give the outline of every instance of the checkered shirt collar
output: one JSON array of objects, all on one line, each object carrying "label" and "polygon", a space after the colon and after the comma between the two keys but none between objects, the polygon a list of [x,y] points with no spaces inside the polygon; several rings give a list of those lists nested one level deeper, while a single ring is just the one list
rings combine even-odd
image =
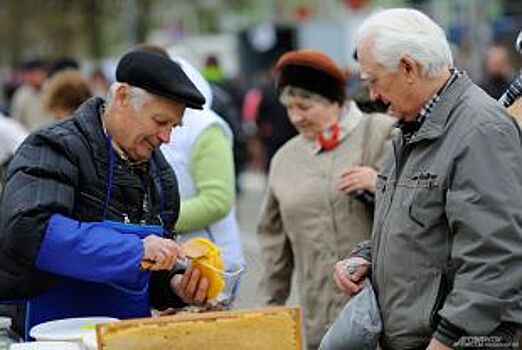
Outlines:
[{"label": "checkered shirt collar", "polygon": [[456,79],[462,73],[456,69],[451,70],[452,75],[451,76],[441,89],[440,89],[424,104],[415,120],[409,122],[402,120],[399,121],[398,126],[402,131],[404,139],[408,142],[414,134],[418,131],[424,122],[431,114],[434,108],[440,100],[443,93]]}]

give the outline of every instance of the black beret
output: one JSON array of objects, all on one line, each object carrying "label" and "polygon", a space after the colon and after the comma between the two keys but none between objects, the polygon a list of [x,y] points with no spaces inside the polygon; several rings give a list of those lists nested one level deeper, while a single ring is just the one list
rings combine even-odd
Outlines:
[{"label": "black beret", "polygon": [[153,94],[156,94],[186,104],[186,107],[196,109],[202,109],[205,102],[205,98],[183,71],[177,63],[170,59],[155,53],[140,51],[131,51],[124,55],[120,60],[116,69],[116,80],[137,87],[141,88]]}]

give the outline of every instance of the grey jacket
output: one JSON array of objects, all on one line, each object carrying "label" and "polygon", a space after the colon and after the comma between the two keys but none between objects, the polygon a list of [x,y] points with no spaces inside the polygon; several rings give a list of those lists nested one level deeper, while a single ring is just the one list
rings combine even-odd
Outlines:
[{"label": "grey jacket", "polygon": [[372,237],[373,245],[372,276],[382,313],[384,325],[383,345],[385,349],[417,349],[426,345],[442,319],[470,335],[488,335],[503,322],[522,322],[521,295],[522,283],[522,142],[520,130],[502,107],[471,82],[464,73],[443,92],[440,100],[422,126],[407,143],[400,135],[394,141],[394,149],[384,162],[378,177],[377,200]]}]

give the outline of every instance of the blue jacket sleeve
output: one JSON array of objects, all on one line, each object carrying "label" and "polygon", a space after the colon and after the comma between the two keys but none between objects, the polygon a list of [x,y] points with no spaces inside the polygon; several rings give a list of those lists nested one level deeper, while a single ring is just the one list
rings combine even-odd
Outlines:
[{"label": "blue jacket sleeve", "polygon": [[101,222],[80,222],[59,214],[55,214],[51,217],[36,259],[36,267],[48,272],[77,279],[103,283],[114,283],[133,284],[138,280],[141,272],[139,265],[144,252],[142,241],[138,236],[131,234],[125,234]]}]

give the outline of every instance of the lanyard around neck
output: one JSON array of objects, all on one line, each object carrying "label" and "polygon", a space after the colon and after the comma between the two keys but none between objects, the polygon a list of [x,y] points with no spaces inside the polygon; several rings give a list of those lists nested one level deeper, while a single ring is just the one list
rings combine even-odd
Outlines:
[{"label": "lanyard around neck", "polygon": [[[115,156],[112,145],[112,139],[110,134],[106,133],[106,140],[108,155],[108,162],[107,181],[105,197],[102,218],[104,220],[106,220],[110,201],[112,197],[112,190],[114,178],[114,174]],[[151,164],[154,182],[159,191],[160,197],[160,213],[159,218],[163,226],[165,222],[165,209],[163,185],[160,174],[159,175],[159,170],[153,158],[151,160]],[[149,197],[149,201],[151,200]]]}]

